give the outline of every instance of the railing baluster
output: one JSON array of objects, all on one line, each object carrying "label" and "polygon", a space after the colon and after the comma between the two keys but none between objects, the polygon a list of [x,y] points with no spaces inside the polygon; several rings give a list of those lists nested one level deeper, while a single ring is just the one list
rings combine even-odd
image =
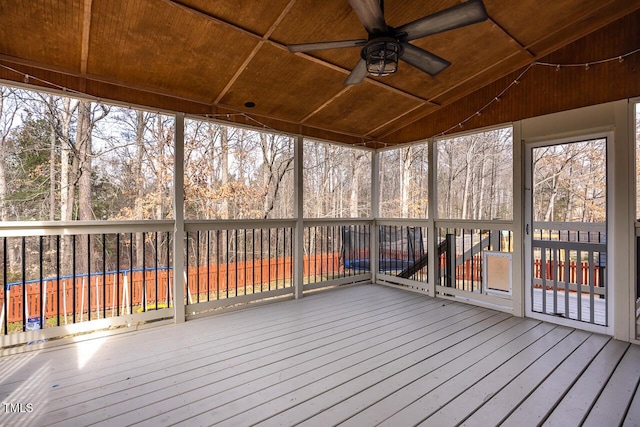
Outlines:
[{"label": "railing baluster", "polygon": [[158,310],[158,306],[159,296],[158,292],[159,288],[159,278],[158,259],[159,255],[158,244],[158,233],[156,230],[155,234],[154,245],[154,272],[155,270],[154,279],[155,291],[154,295],[155,303],[155,310]]},{"label": "railing baluster", "polygon": [[129,279],[129,314],[133,314],[133,302],[134,298],[133,285],[134,279],[133,281],[134,259],[134,237],[133,233],[129,233],[129,238],[130,242],[129,249],[129,264],[130,268]]},{"label": "railing baluster", "polygon": [[239,258],[238,256],[239,252],[238,247],[238,229],[234,229],[234,241],[235,243],[233,253],[234,251],[233,257],[234,255],[235,273],[235,292],[234,296],[238,297],[238,278],[239,280],[238,271]]},{"label": "railing baluster", "polygon": [[76,311],[77,313],[76,304],[76,285],[77,287],[76,278],[76,237],[75,233],[72,237],[72,307],[73,313],[72,318],[74,325],[76,322]]},{"label": "railing baluster", "polygon": [[39,321],[40,329],[44,329],[46,308],[45,303],[43,288],[43,236],[39,236],[39,285],[40,317]]},{"label": "railing baluster", "polygon": [[211,290],[210,289],[210,280],[211,272],[210,273],[211,258],[210,249],[211,231],[207,229],[206,248],[206,255],[207,277],[207,301],[210,301]]},{"label": "railing baluster", "polygon": [[256,292],[256,282],[255,261],[256,254],[255,241],[255,228],[252,228],[251,249],[252,247],[252,293],[255,294]]},{"label": "railing baluster", "polygon": [[588,260],[589,282],[589,291],[590,313],[590,323],[595,323],[595,311],[594,313],[595,300],[594,296],[595,290],[595,261],[594,252],[590,250],[588,253]]},{"label": "railing baluster", "polygon": [[580,322],[582,319],[582,288],[583,278],[581,260],[581,250],[577,250],[576,264],[576,268],[577,274],[576,273],[577,294],[577,318]]},{"label": "railing baluster", "polygon": [[276,260],[275,264],[276,276],[276,289],[278,289],[278,266],[279,262],[278,252],[280,248],[279,242],[280,232],[280,228],[276,228]]},{"label": "railing baluster", "polygon": [[198,229],[196,232],[195,254],[196,266],[196,302],[199,303],[200,301],[200,244],[200,232]]},{"label": "railing baluster", "polygon": [[117,316],[120,316],[121,312],[120,311],[120,305],[118,302],[118,298],[120,294],[120,239],[120,233],[116,233],[116,277],[115,275],[116,280],[116,292],[114,295],[114,299],[112,302],[112,306],[117,306]]},{"label": "railing baluster", "polygon": [[91,251],[91,235],[87,233],[87,318],[89,322],[91,319]]},{"label": "railing baluster", "polygon": [[8,333],[8,329],[9,307],[8,303],[9,293],[9,285],[7,280],[8,276],[7,271],[8,260],[7,251],[7,237],[3,237],[3,291],[4,295],[3,306],[4,317],[3,320],[4,334],[7,335]]},{"label": "railing baluster", "polygon": [[104,233],[102,235],[102,291],[103,313],[103,318],[106,318],[106,309],[107,305],[106,294],[106,237]]},{"label": "railing baluster", "polygon": [[229,298],[229,230],[226,230],[224,234],[225,234],[227,244],[226,247],[225,256],[227,261],[226,278],[226,284],[225,288],[227,289],[227,298]]},{"label": "railing baluster", "polygon": [[142,311],[145,312],[147,311],[147,290],[146,259],[146,232],[142,232]]},{"label": "railing baluster", "polygon": [[171,239],[170,232],[166,232],[166,253],[167,275],[167,287],[166,291],[167,299],[167,307],[171,307],[171,276],[170,272],[171,266],[171,256],[170,258],[171,250]]}]

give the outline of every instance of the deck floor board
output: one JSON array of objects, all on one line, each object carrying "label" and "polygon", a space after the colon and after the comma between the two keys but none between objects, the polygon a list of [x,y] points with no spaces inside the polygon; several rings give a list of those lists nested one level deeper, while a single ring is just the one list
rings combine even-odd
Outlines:
[{"label": "deck floor board", "polygon": [[0,413],[0,425],[261,425],[419,425],[552,425],[603,425],[603,421],[640,425],[640,347],[595,334],[530,319],[517,318],[496,311],[383,286],[361,285],[314,293],[299,300],[287,300],[199,318],[185,322],[0,357],[0,398],[3,402],[32,403],[32,413]]}]

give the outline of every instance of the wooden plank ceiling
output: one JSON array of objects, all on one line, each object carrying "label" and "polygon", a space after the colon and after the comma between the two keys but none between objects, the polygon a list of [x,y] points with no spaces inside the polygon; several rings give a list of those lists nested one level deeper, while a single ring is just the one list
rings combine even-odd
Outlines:
[{"label": "wooden plank ceiling", "polygon": [[[441,115],[469,96],[488,96],[486,88],[552,53],[568,49],[575,42],[637,12],[640,0],[483,0],[490,19],[480,23],[416,40],[412,43],[450,61],[452,65],[434,78],[402,62],[397,73],[383,78],[367,77],[361,85],[343,86],[343,81],[359,59],[360,47],[293,54],[286,49],[286,44],[366,38],[366,33],[347,0],[36,0],[0,2],[0,78],[22,82],[26,75],[101,98],[209,116],[242,123],[261,123],[273,129],[374,147],[428,137],[448,125]],[[394,27],[458,4],[460,0],[386,0],[384,13],[387,23]],[[601,54],[622,55],[621,46],[613,46]],[[442,122],[440,126],[427,126],[432,115]],[[627,25],[636,26],[639,19],[627,20]],[[577,53],[567,59],[583,61]],[[627,42],[633,49],[639,38]],[[42,81],[31,79],[29,83],[45,85]],[[246,102],[256,103],[254,108],[245,107]]]}]

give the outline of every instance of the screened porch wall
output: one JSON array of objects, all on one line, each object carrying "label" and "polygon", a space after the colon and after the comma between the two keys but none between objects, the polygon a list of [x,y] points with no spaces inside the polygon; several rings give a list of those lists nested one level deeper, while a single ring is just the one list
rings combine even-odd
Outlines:
[{"label": "screened porch wall", "polygon": [[[231,239],[248,239],[247,230],[283,229],[284,247],[275,251],[292,260],[281,265],[284,275],[267,276],[278,281],[274,289],[266,288],[267,293],[253,292],[255,283],[251,283],[251,293],[237,292],[238,279],[234,285],[236,301],[229,297],[231,306],[274,297],[301,297],[304,291],[320,287],[372,281],[405,288],[444,298],[461,299],[469,303],[493,307],[521,316],[525,313],[523,237],[524,222],[523,193],[523,144],[558,136],[587,134],[592,131],[612,130],[615,140],[610,158],[610,192],[608,240],[611,266],[608,270],[608,282],[614,284],[611,291],[614,307],[610,326],[604,331],[622,340],[634,341],[636,337],[635,236],[634,210],[631,201],[635,197],[633,177],[635,151],[631,109],[627,100],[611,103],[513,123],[514,144],[513,165],[513,194],[513,220],[504,222],[457,221],[438,218],[437,211],[438,196],[434,184],[437,172],[435,167],[429,168],[429,218],[413,221],[379,217],[378,156],[372,156],[371,179],[372,218],[337,220],[330,224],[302,217],[300,200],[296,201],[294,217],[289,220],[262,220],[237,226],[224,220],[213,220],[204,225],[185,222],[182,202],[174,203],[175,219],[168,224],[172,232],[173,271],[170,280],[171,301],[154,313],[135,313],[129,299],[130,309],[110,320],[104,318],[88,322],[83,313],[81,322],[62,328],[27,329],[28,317],[22,307],[22,332],[3,336],[3,347],[23,342],[98,329],[118,328],[159,319],[183,320],[186,313],[204,312],[227,305],[219,302],[199,301],[202,280],[183,273],[189,268],[188,247],[193,231],[232,230]],[[509,232],[513,242],[510,249],[513,257],[513,290],[510,298],[500,298],[464,289],[453,289],[439,284],[438,237],[440,230],[447,229],[492,229]],[[314,227],[325,227],[327,235],[342,235],[345,224],[363,228],[361,232],[369,234],[369,240],[362,243],[371,254],[380,254],[380,230],[384,227],[420,227],[423,231],[426,265],[417,278],[407,278],[381,270],[379,257],[369,256],[370,265],[339,271],[330,271],[329,265],[337,265],[330,255],[338,251],[335,240],[316,250],[316,255],[304,254],[305,239]],[[80,234],[74,227],[88,227],[88,223],[69,224],[64,227],[54,223],[3,224],[2,237],[9,238],[36,236],[65,236]],[[180,149],[184,142],[184,116],[176,114],[174,200],[184,200],[184,186],[182,170],[184,151]],[[302,138],[297,135],[294,165],[294,192],[302,199]],[[155,232],[153,227],[147,229],[144,224],[134,224],[117,232]],[[233,269],[244,263],[243,276],[248,274],[247,261],[255,263],[255,259],[246,258],[233,264]],[[305,281],[314,262],[314,282]],[[195,303],[189,283],[195,281],[197,292]],[[434,160],[433,146],[436,141],[429,141],[430,161]],[[327,268],[318,274],[317,259]],[[86,303],[90,308],[92,303],[87,295]],[[216,274],[223,272],[216,265]],[[225,232],[225,243],[230,236]],[[202,265],[195,267],[201,273]],[[250,275],[257,274],[254,267]]]}]

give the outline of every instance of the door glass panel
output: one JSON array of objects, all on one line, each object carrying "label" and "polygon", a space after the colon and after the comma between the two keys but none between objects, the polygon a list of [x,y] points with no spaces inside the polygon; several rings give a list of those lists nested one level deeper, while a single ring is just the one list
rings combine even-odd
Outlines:
[{"label": "door glass panel", "polygon": [[532,180],[533,186],[531,211],[533,216],[531,287],[532,311],[605,326],[608,322],[606,274],[606,138],[532,148]]}]

